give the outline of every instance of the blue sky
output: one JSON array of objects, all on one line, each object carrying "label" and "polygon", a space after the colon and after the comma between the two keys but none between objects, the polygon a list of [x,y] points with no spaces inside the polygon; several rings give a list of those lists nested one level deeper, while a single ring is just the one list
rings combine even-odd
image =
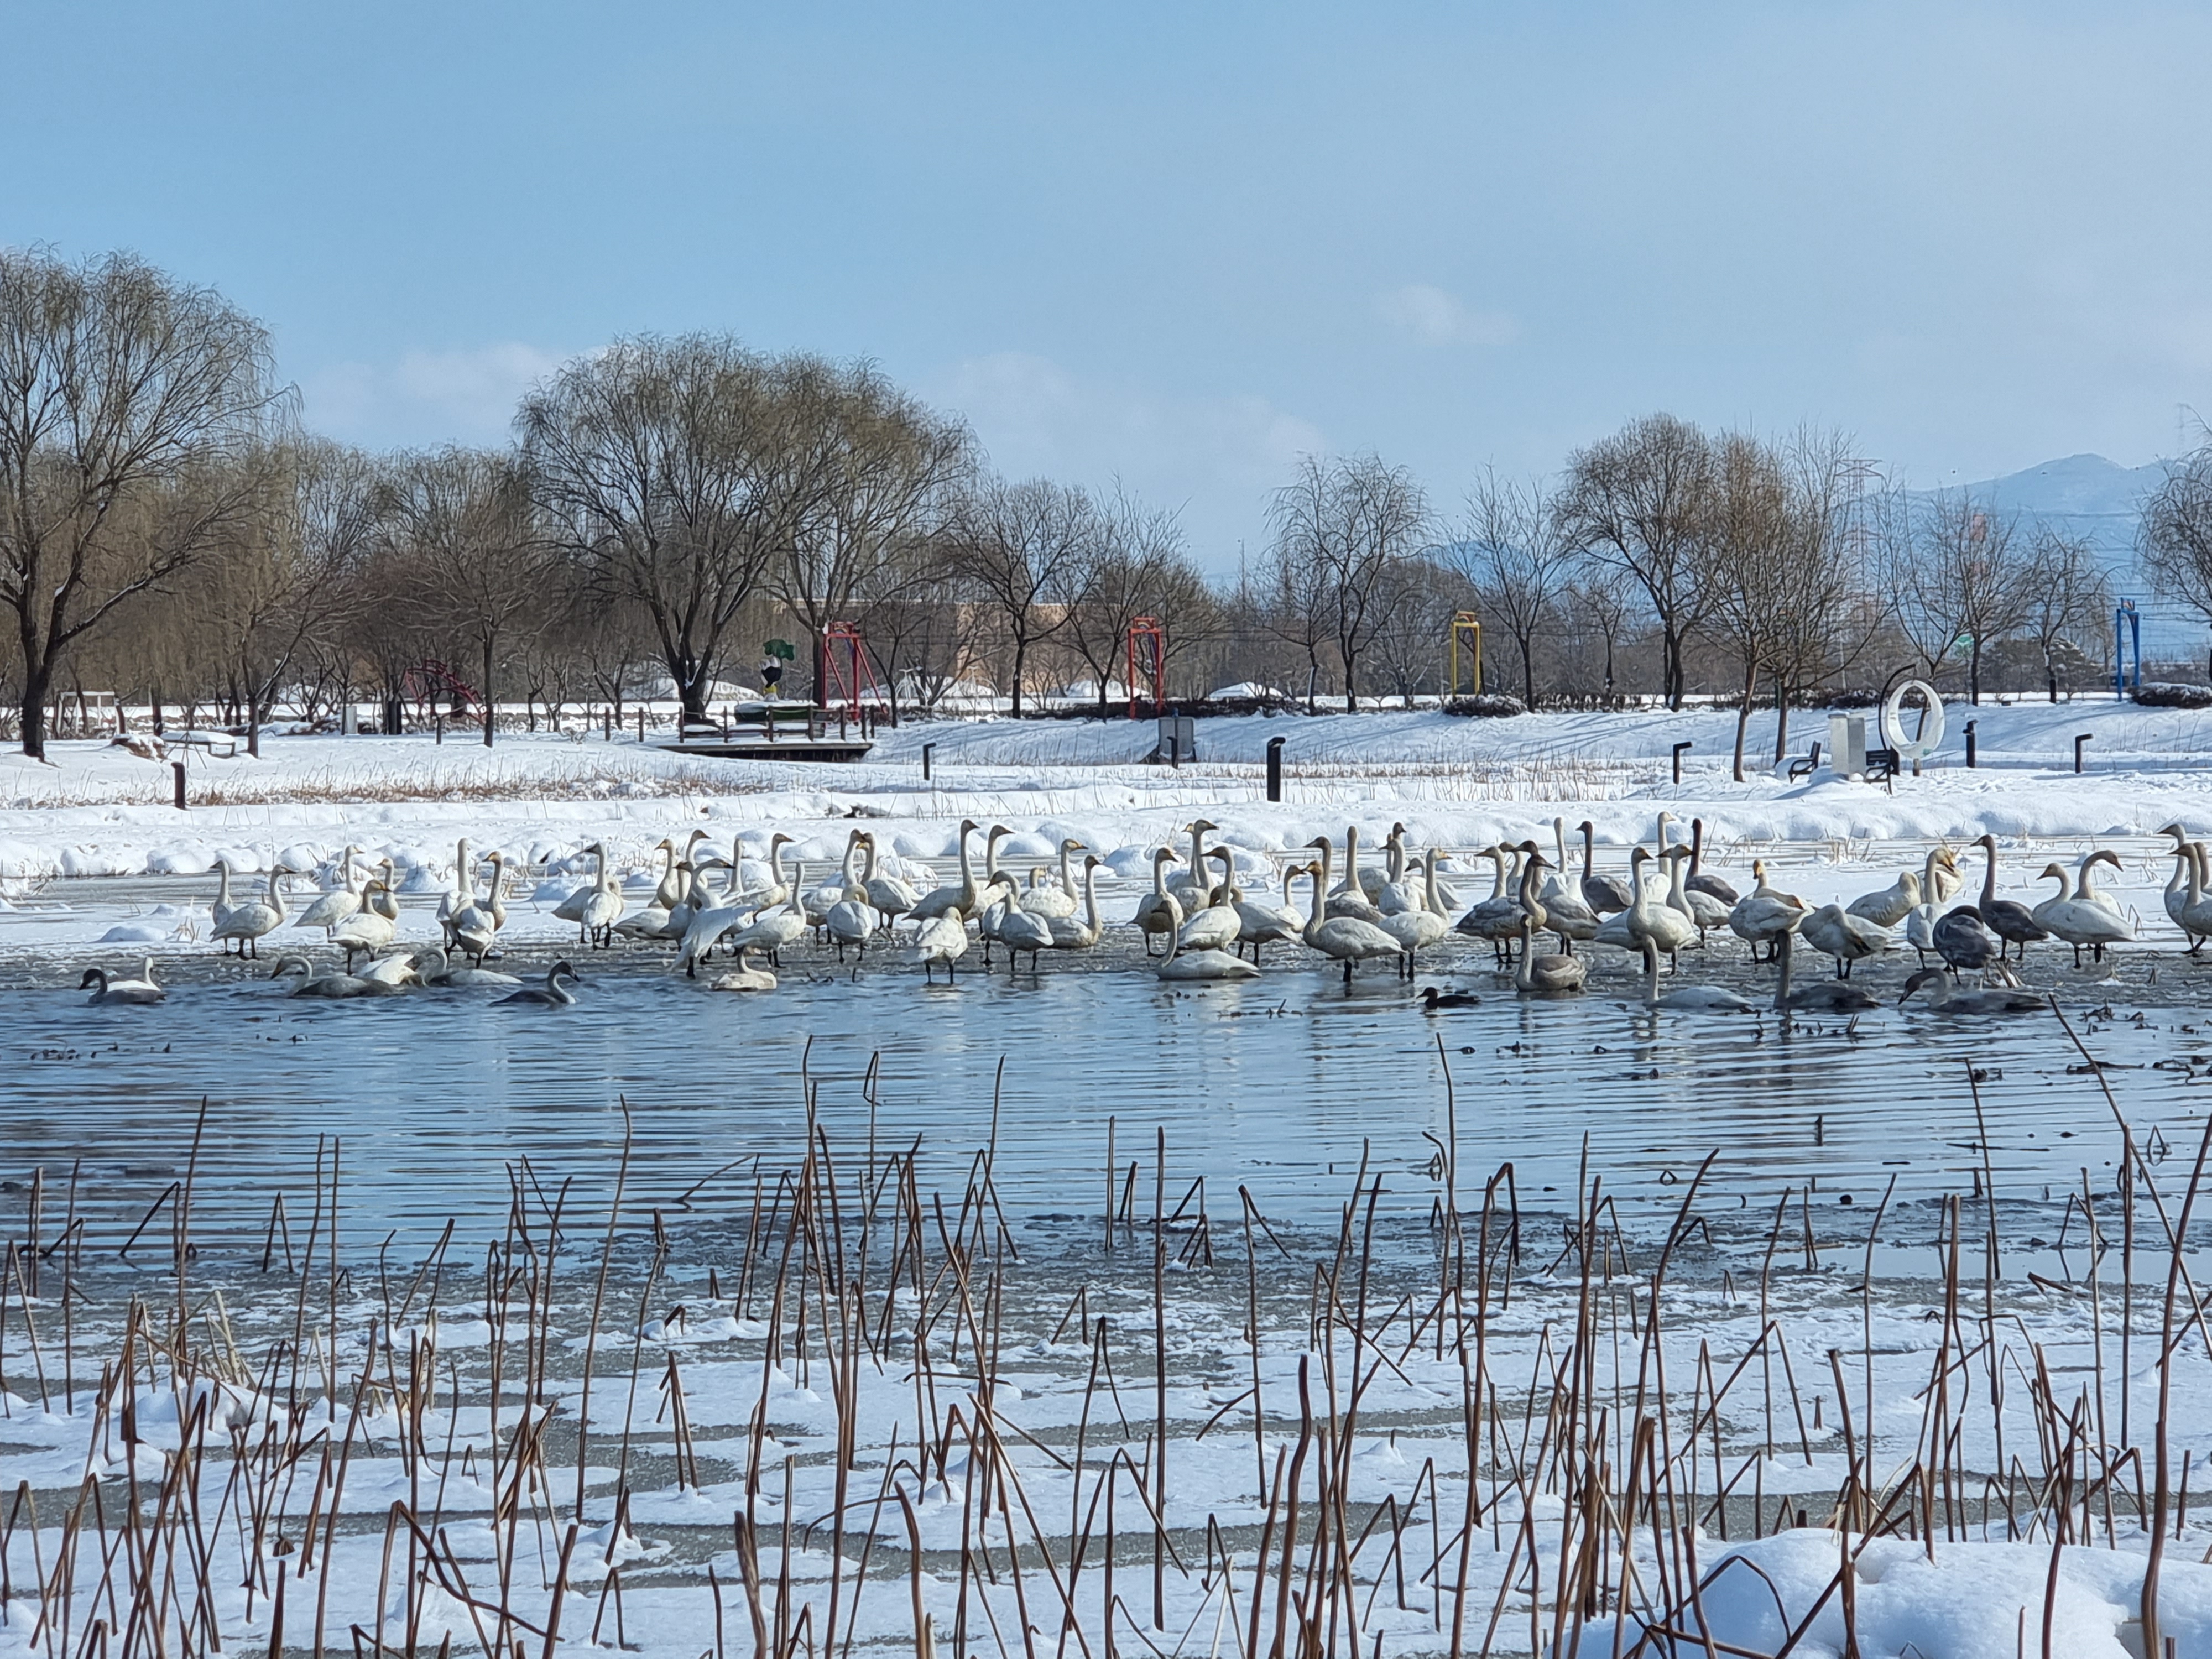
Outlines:
[{"label": "blue sky", "polygon": [[1539,472],[1626,417],[1661,407],[1711,424],[1833,423],[1917,484],[1969,481],[2085,449],[2132,465],[2176,449],[2212,396],[2212,233],[2200,85],[2212,24],[2202,9],[1676,4],[1543,6],[433,6],[8,5],[0,15],[14,70],[0,115],[0,240],[82,253],[123,246],[224,291],[269,324],[313,425],[374,446],[498,438],[520,388],[567,355],[636,330],[726,329],[758,345],[866,356],[971,422],[1002,469],[1128,485],[1182,512],[1196,552],[1218,568],[1262,538],[1265,495],[1302,451],[1373,449],[1414,467],[1448,511],[1483,466]]}]

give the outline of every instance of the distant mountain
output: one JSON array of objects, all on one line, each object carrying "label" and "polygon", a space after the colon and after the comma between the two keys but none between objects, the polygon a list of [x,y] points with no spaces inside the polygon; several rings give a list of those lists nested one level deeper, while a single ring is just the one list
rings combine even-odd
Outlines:
[{"label": "distant mountain", "polygon": [[2044,463],[2007,476],[1964,487],[1977,501],[2090,541],[2104,557],[2115,581],[2125,586],[2133,577],[2135,538],[2142,499],[2163,478],[2164,464],[2156,462],[2133,468],[2123,467],[2101,456],[2084,453]]},{"label": "distant mountain", "polygon": [[2009,475],[1937,491],[1914,492],[1923,495],[1963,493],[1997,512],[2016,514],[2025,532],[2042,523],[2065,535],[2081,537],[2094,548],[2108,574],[2116,597],[2136,599],[2141,611],[2143,653],[2153,662],[2170,659],[2201,661],[2208,632],[2203,618],[2189,609],[2154,594],[2137,568],[2135,544],[2142,501],[2164,477],[2164,462],[2125,468],[2100,455],[2082,453],[2040,464]]}]

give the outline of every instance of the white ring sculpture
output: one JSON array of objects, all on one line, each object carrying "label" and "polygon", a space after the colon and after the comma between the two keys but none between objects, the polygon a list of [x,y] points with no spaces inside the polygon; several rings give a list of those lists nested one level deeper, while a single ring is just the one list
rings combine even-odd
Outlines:
[{"label": "white ring sculpture", "polygon": [[[1898,686],[1885,700],[1881,709],[1880,727],[1887,746],[1895,750],[1903,763],[1914,764],[1940,746],[1946,732],[1943,702],[1934,688],[1923,681],[1914,679]],[[1927,713],[1919,738],[1908,741],[1903,732],[1900,719],[1906,694],[1917,689],[1926,702]]]}]

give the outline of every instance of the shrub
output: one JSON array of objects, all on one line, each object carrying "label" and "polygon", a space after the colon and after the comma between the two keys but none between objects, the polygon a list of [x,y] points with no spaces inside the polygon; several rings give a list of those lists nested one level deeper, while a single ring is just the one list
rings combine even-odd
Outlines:
[{"label": "shrub", "polygon": [[2172,683],[2153,683],[2142,685],[2133,693],[2133,701],[2142,707],[2196,709],[2212,708],[2212,687]]}]

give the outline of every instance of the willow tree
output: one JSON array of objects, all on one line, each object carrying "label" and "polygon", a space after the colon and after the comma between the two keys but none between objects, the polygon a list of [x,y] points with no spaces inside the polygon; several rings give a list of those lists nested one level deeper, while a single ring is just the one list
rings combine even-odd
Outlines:
[{"label": "willow tree", "polygon": [[809,394],[817,366],[809,358],[776,359],[750,351],[726,335],[631,337],[569,364],[526,398],[517,418],[526,462],[552,535],[608,597],[635,602],[646,614],[687,720],[702,720],[732,626],[822,499],[835,459],[820,399]]},{"label": "willow tree", "polygon": [[269,339],[264,329],[210,289],[190,287],[125,252],[70,264],[45,251],[0,250],[0,600],[13,615],[20,653],[21,742],[27,756],[44,757],[46,703],[64,656],[129,600],[179,574],[258,504],[262,487],[255,458],[285,400],[274,386]]}]

